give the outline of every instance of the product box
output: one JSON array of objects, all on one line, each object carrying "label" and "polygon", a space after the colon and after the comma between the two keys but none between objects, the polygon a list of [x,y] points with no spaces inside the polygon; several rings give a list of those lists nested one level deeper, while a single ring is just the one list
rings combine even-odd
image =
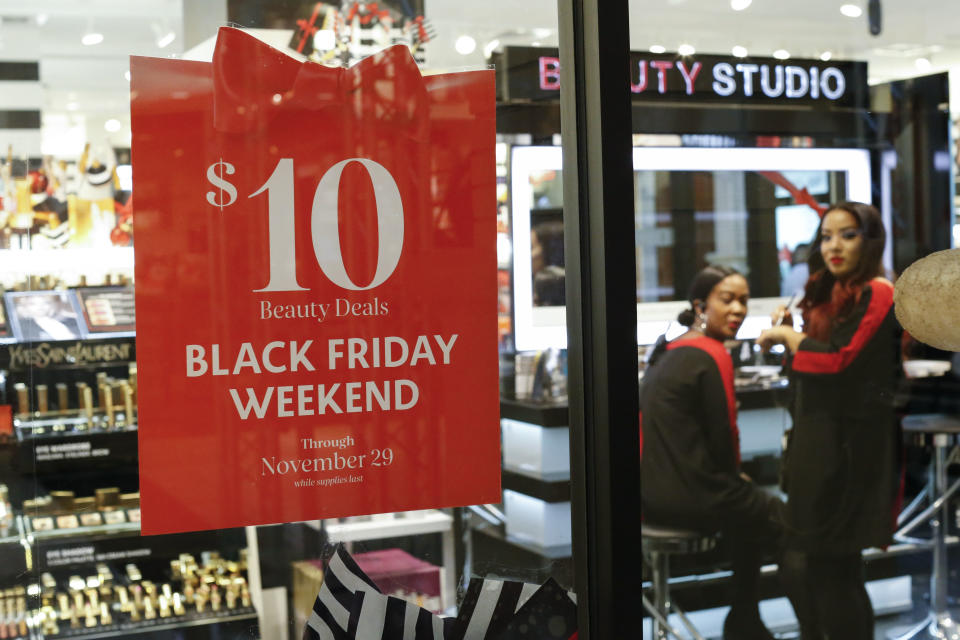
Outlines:
[{"label": "product box", "polygon": [[[379,588],[383,594],[402,598],[432,612],[438,613],[442,612],[441,595],[441,568],[414,557],[399,548],[355,554],[352,557],[360,568]],[[302,626],[309,617],[323,579],[323,564],[321,560],[310,560],[293,563],[293,601],[297,626]]]}]

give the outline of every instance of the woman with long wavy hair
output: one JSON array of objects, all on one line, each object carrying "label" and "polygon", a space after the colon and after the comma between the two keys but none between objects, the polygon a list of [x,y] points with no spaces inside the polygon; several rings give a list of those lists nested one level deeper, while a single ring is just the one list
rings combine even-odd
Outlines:
[{"label": "woman with long wavy hair", "polygon": [[793,427],[783,461],[784,487],[788,495],[785,519],[785,550],[780,567],[782,580],[799,619],[802,640],[873,640],[873,611],[865,589],[861,550],[870,547],[881,547],[890,543],[895,520],[894,511],[899,485],[899,426],[894,413],[893,399],[898,359],[892,283],[883,278],[882,258],[886,235],[879,212],[870,205],[845,201],[831,206],[821,221],[809,260],[810,274],[801,303],[803,332],[794,331],[788,311],[780,308],[774,315],[785,322],[762,333],[757,342],[764,348],[780,343],[786,347],[793,400]]}]

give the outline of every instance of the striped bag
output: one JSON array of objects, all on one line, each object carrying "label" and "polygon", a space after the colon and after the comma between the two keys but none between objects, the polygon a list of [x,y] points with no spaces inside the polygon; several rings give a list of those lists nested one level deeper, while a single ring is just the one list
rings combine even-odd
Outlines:
[{"label": "striped bag", "polygon": [[568,640],[576,637],[576,606],[567,593],[552,578],[541,586],[526,583],[475,578],[471,580],[456,618],[443,619],[420,607],[403,599],[384,595],[340,544],[326,569],[312,612],[302,636],[303,640],[508,640],[534,638],[545,640]]}]

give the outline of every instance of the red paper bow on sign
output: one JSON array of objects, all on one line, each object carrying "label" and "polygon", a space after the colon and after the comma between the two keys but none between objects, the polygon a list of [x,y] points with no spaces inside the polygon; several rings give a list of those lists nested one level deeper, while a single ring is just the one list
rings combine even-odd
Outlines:
[{"label": "red paper bow on sign", "polygon": [[352,111],[352,118],[362,121],[389,122],[403,128],[427,123],[426,109],[428,102],[424,81],[407,47],[396,45],[365,59],[348,69],[327,67],[313,62],[302,63],[236,29],[223,29],[214,54],[215,127],[218,131],[240,133],[266,127],[273,119],[295,111],[315,111],[320,118],[330,109]]}]

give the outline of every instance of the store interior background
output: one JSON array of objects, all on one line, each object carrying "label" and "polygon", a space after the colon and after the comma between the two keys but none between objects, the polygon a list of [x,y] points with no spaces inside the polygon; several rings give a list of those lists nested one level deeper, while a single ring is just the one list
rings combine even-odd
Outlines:
[{"label": "store interior background", "polygon": [[[17,154],[78,157],[85,142],[93,136],[105,137],[116,148],[130,148],[128,55],[202,59],[210,54],[216,27],[227,22],[227,1],[143,0],[131,4],[120,0],[35,0],[31,2],[0,1],[0,56],[5,61],[40,61],[40,81],[36,87],[1,92],[4,109],[42,109],[42,130],[26,133],[0,129],[4,140],[13,143]],[[771,57],[781,49],[794,58],[816,59],[829,54],[833,59],[867,61],[870,84],[960,69],[960,5],[935,1],[883,2],[883,33],[873,37],[868,31],[865,2],[851,0],[864,13],[855,19],[841,14],[842,0],[812,0],[785,7],[779,2],[756,0],[741,12],[718,0],[631,1],[631,50],[644,51],[656,45],[674,53],[686,44],[699,53],[727,55],[738,45],[754,56]],[[426,68],[449,69],[485,66],[487,52],[509,45],[557,47],[556,3],[551,0],[528,0],[519,11],[507,0],[474,3],[445,0],[425,0],[425,14],[437,33],[426,49]],[[87,47],[80,40],[86,32],[102,33],[104,41]],[[951,82],[951,106],[960,111],[960,82]],[[457,42],[463,35],[474,40],[470,53],[458,53]],[[288,25],[286,34],[266,34],[276,42],[288,42],[294,27]],[[121,123],[117,130],[103,129],[110,119]],[[295,3],[281,2],[276,5],[290,7]]]},{"label": "store interior background", "polygon": [[[38,129],[0,129],[0,152],[5,156],[9,144],[15,159],[48,157],[77,161],[87,142],[103,142],[120,151],[120,163],[128,162],[131,143],[129,104],[129,55],[210,60],[217,27],[229,23],[254,28],[259,38],[281,47],[293,38],[295,15],[313,3],[209,0],[0,0],[0,62],[39,62],[38,82],[0,82],[0,110],[38,110],[41,116]],[[955,143],[960,125],[960,4],[937,0],[883,1],[882,32],[877,37],[869,33],[865,0],[811,0],[786,6],[782,0],[630,0],[630,48],[635,51],[828,60],[866,61],[870,85],[944,72],[950,77],[951,171],[956,176],[958,155]],[[424,13],[435,35],[426,47],[425,68],[437,70],[479,69],[489,64],[489,54],[514,46],[557,47],[557,3],[553,0],[526,0],[520,10],[515,1],[424,0]],[[0,250],[0,283],[10,286],[40,268],[58,270],[57,257],[83,269],[83,263],[69,253],[31,257]],[[566,571],[556,557],[538,561],[503,557],[502,573],[537,581],[546,573]],[[132,272],[132,249],[110,249],[87,266],[93,273]],[[309,536],[306,530],[260,530],[260,546],[284,547],[293,536]],[[439,565],[449,562],[446,536],[441,543],[412,543],[412,548]],[[263,629],[276,624],[276,632],[298,636],[292,612],[281,620],[260,620]],[[924,606],[915,602],[916,611],[899,609],[884,629],[908,624]],[[278,560],[273,575],[262,576],[265,583],[288,582],[289,568]],[[267,594],[257,608],[286,607],[286,594]],[[565,433],[553,432],[539,445],[562,452]],[[530,436],[520,424],[510,423],[503,426],[520,443]],[[787,614],[781,601],[765,609],[765,614],[782,621]],[[548,427],[565,418],[544,414],[537,417]],[[135,185],[121,167],[122,188],[135,191]],[[95,33],[103,35],[97,44],[83,44],[83,36]],[[848,16],[840,10],[847,3],[860,10],[860,15]],[[960,244],[960,226],[955,220],[953,246]],[[523,570],[511,571],[506,565],[517,562],[528,563]],[[715,628],[717,622],[702,618],[705,628]],[[708,593],[703,601],[714,602],[716,593]],[[296,544],[312,548],[314,543],[297,540]],[[547,475],[564,470],[542,469]]]}]

